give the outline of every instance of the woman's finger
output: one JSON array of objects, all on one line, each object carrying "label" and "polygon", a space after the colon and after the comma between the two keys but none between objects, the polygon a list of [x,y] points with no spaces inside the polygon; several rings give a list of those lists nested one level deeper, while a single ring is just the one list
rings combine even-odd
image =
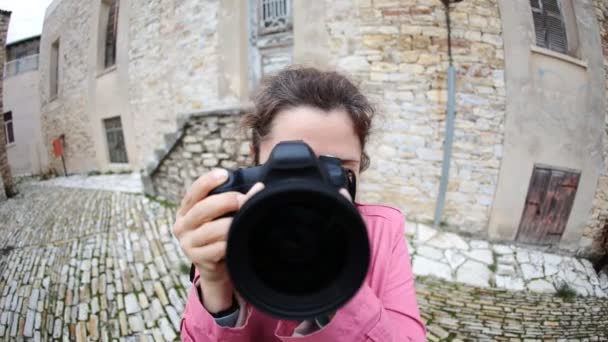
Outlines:
[{"label": "woman's finger", "polygon": [[178,211],[178,216],[184,216],[195,204],[208,195],[208,193],[225,182],[228,177],[228,171],[221,169],[214,169],[214,170],[198,178],[190,187],[187,193],[182,200],[180,208]]},{"label": "woman's finger", "polygon": [[232,221],[232,217],[225,217],[204,224],[198,228],[188,233],[184,238],[192,248],[197,248],[220,241],[225,241]]},{"label": "woman's finger", "polygon": [[260,182],[258,182],[252,186],[248,192],[244,196],[240,196],[237,198],[239,203],[239,209],[243,206],[245,202],[249,200],[252,197],[259,192],[264,189],[264,184]]},{"label": "woman's finger", "polygon": [[233,212],[238,211],[239,207],[239,196],[244,196],[237,192],[227,192],[207,197],[197,203],[182,217],[178,218],[178,229],[176,229],[176,235],[185,231],[196,229],[205,223],[216,219],[226,214]]},{"label": "woman's finger", "polygon": [[226,250],[227,241],[219,241],[202,247],[194,248],[192,249],[190,254],[192,259],[194,263],[198,264],[211,263],[217,263],[223,260],[225,256]]}]

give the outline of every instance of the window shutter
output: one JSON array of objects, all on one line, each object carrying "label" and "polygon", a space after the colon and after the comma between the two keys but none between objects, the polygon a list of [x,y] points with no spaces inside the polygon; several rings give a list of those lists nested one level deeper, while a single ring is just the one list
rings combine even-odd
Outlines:
[{"label": "window shutter", "polygon": [[539,0],[530,0],[530,4],[533,9],[539,9],[540,11],[541,7],[539,3]]},{"label": "window shutter", "polygon": [[567,40],[565,27],[559,6],[556,0],[543,0],[543,6],[546,16],[547,40],[546,38],[547,47],[555,51],[563,53],[567,53]]},{"label": "window shutter", "polygon": [[108,20],[106,28],[105,56],[105,66],[106,68],[114,65],[116,57],[116,40],[117,34],[118,14],[119,0],[113,0],[109,7]]},{"label": "window shutter", "polygon": [[567,53],[567,45],[566,34],[564,26],[561,18],[557,18],[552,16],[547,16],[546,21],[547,25],[548,37],[547,36],[548,47],[553,50],[564,53]]},{"label": "window shutter", "polygon": [[533,18],[535,30],[536,42],[537,45],[542,47],[546,47],[546,33],[545,19],[543,14],[539,10],[538,12],[533,10]]},{"label": "window shutter", "polygon": [[532,9],[533,21],[535,30],[536,44],[539,46],[545,47],[546,33],[545,21],[544,16],[540,2],[540,0],[530,0],[530,5]]},{"label": "window shutter", "polygon": [[563,53],[567,53],[568,51],[567,38],[565,26],[558,1],[559,0],[530,0],[535,31],[536,43],[539,46]]}]

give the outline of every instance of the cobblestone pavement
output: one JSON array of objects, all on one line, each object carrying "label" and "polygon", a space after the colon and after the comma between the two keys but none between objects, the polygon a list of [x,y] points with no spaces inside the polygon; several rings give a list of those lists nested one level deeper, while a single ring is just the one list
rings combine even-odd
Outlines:
[{"label": "cobblestone pavement", "polygon": [[[0,203],[0,340],[18,340],[24,336],[39,340],[144,340],[165,341],[178,339],[180,319],[189,284],[186,261],[170,231],[175,211],[141,195],[121,192],[45,186],[30,183],[21,185],[19,197]],[[608,303],[604,298],[576,297],[571,304],[551,294],[483,289],[450,283],[432,278],[418,277],[417,282],[419,302],[423,318],[428,323],[429,339],[499,339],[503,337],[570,337],[576,339],[592,338],[608,340]]]},{"label": "cobblestone pavement", "polygon": [[22,187],[20,197],[0,204],[0,340],[11,340],[18,336],[32,337],[36,340],[55,338],[80,341],[100,339],[104,341],[124,336],[146,336],[158,341],[174,340],[177,336],[189,280],[179,265],[184,259],[169,231],[175,212],[142,196],[119,192],[101,191],[30,185]]},{"label": "cobblestone pavement", "polygon": [[49,180],[40,182],[40,185],[58,186],[74,188],[93,189],[117,191],[133,193],[143,193],[143,187],[140,172],[133,172],[128,174],[113,174],[90,176],[79,174],[66,177],[56,177]]},{"label": "cobblestone pavement", "polygon": [[412,258],[414,274],[422,276],[430,275],[453,282],[457,282],[480,287],[493,287],[519,291],[525,290],[534,292],[555,293],[566,286],[582,296],[608,297],[608,275],[604,272],[597,274],[587,259],[565,256],[541,251],[523,246],[496,244],[480,240],[467,240],[453,233],[438,231],[425,225],[408,222],[406,229],[409,248]]},{"label": "cobblestone pavement", "polygon": [[513,291],[491,288],[481,288],[455,283],[450,283],[438,278],[417,277],[416,282],[417,293],[422,317],[427,325],[427,337],[429,341],[448,340],[480,340],[484,341],[507,340],[513,341],[530,340],[569,341],[573,340],[598,341],[608,341],[608,299],[578,296],[570,299],[565,299],[554,295],[521,291]]}]

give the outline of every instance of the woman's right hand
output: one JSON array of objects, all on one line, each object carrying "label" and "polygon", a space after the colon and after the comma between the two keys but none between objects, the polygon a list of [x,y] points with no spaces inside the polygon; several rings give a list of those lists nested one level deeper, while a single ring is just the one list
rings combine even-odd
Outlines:
[{"label": "woman's right hand", "polygon": [[264,187],[261,183],[256,184],[246,195],[236,192],[227,192],[208,196],[211,191],[225,182],[228,177],[228,171],[221,169],[216,169],[198,178],[191,186],[181,203],[173,229],[182,249],[198,270],[200,274],[199,286],[201,290],[203,304],[209,312],[216,313],[227,309],[231,306],[234,290],[224,263],[228,231],[232,221],[232,217],[221,217],[229,213],[238,211],[248,199]]}]

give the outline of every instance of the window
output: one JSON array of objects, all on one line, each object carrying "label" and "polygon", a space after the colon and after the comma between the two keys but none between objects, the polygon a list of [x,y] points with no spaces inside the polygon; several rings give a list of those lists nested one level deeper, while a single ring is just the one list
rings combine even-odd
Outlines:
[{"label": "window", "polygon": [[6,143],[7,145],[15,142],[14,134],[12,112],[9,111],[9,112],[3,114],[4,127],[6,139]]},{"label": "window", "polygon": [[252,45],[249,52],[250,66],[250,87],[254,89],[263,77],[273,73],[291,64],[292,60],[293,36],[292,1],[288,0],[250,0],[251,7],[250,17],[251,37],[250,41]]},{"label": "window", "polygon": [[109,68],[115,65],[116,61],[116,52],[119,6],[119,0],[102,0],[100,28],[101,35],[100,38],[100,47],[102,52],[103,64],[103,69]]},{"label": "window", "polygon": [[564,54],[568,53],[568,46],[566,30],[560,1],[556,0],[530,0],[536,36],[536,45],[553,50]]},{"label": "window", "polygon": [[120,117],[116,117],[103,120],[105,129],[109,154],[109,158],[111,163],[128,163],[128,161]]},{"label": "window", "polygon": [[284,31],[291,29],[291,1],[285,0],[261,0],[259,5],[260,7],[259,11],[260,19],[259,21],[260,25],[260,34],[274,33]]},{"label": "window", "polygon": [[59,66],[59,52],[60,44],[59,39],[52,44],[51,53],[50,79],[50,98],[53,99],[58,96],[58,88]]}]

